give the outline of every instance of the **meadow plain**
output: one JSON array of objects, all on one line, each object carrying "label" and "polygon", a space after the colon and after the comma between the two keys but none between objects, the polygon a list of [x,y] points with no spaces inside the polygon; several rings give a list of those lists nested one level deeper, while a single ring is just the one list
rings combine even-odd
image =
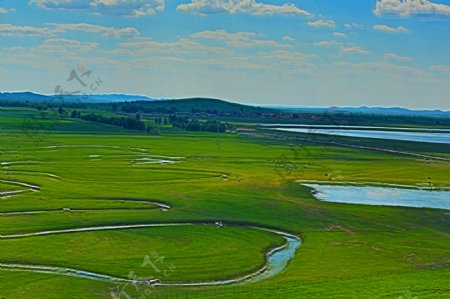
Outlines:
[{"label": "meadow plain", "polygon": [[[437,187],[450,187],[450,164],[443,160],[286,138],[274,139],[236,134],[220,134],[163,129],[160,135],[150,135],[77,119],[40,119],[35,111],[25,108],[1,108],[0,113],[1,139],[0,214],[0,298],[7,298],[320,298],[448,298],[450,294],[450,214],[448,210],[344,204],[317,201],[308,187],[300,185],[299,180],[368,182],[418,186],[431,183]],[[194,287],[154,285],[135,281],[154,280],[171,283],[218,281],[236,278],[260,270],[267,261],[267,253],[285,243],[282,236],[251,228],[258,227],[289,233],[302,239],[302,244],[283,271],[272,277],[251,283]],[[403,151],[445,158],[449,157],[448,149],[442,145],[395,142]],[[125,281],[113,281],[84,277],[66,269],[100,274]],[[39,125],[33,130],[24,130],[23,122],[35,115]],[[190,224],[175,226],[124,227],[153,224]],[[42,267],[57,267],[59,271],[48,273]],[[371,144],[377,141],[360,139],[357,144]],[[392,141],[383,144],[388,148]]]}]

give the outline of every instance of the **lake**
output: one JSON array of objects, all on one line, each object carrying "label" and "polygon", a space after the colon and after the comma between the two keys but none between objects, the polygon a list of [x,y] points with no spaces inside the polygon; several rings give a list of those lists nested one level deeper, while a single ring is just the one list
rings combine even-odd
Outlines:
[{"label": "lake", "polygon": [[345,203],[375,205],[398,206],[424,208],[433,208],[450,210],[450,191],[435,191],[420,189],[408,189],[385,187],[357,186],[329,185],[321,184],[302,184],[313,189],[313,194],[316,199],[329,202]]},{"label": "lake", "polygon": [[427,131],[423,130],[419,132],[406,130],[400,131],[381,130],[355,129],[348,128],[344,129],[337,127],[333,129],[331,125],[326,128],[288,127],[274,127],[274,129],[284,131],[290,132],[322,134],[366,138],[386,139],[404,141],[411,141],[433,143],[450,144],[450,132],[445,132]]}]

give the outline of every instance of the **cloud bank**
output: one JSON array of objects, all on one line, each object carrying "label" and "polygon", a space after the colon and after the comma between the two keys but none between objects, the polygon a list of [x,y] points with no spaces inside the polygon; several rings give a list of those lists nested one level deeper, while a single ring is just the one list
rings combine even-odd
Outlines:
[{"label": "cloud bank", "polygon": [[96,14],[138,17],[155,14],[156,12],[165,10],[165,0],[31,0],[28,2],[41,8],[52,9],[75,10],[83,11]]},{"label": "cloud bank", "polygon": [[307,11],[301,9],[295,5],[286,3],[281,5],[266,4],[258,2],[255,0],[193,0],[189,3],[182,4],[177,6],[177,10],[181,12],[186,13],[202,15],[206,15],[222,13],[232,14],[241,13],[257,16],[268,15],[299,15],[312,18],[313,14]]},{"label": "cloud bank", "polygon": [[429,0],[378,0],[374,11],[375,15],[381,16],[382,15],[396,15],[404,17],[413,16],[450,16],[450,6],[448,5],[436,3]]},{"label": "cloud bank", "polygon": [[392,27],[387,25],[381,24],[377,25],[375,25],[373,26],[373,30],[382,32],[395,33],[404,33],[409,32],[407,31],[409,30],[402,26],[394,27]]}]

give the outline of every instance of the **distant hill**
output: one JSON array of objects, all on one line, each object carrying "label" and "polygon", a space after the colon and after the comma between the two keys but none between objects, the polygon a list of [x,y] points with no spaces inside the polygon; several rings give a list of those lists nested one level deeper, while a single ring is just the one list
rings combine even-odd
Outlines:
[{"label": "distant hill", "polygon": [[44,101],[49,99],[49,96],[38,94],[37,94],[30,92],[0,92],[0,100],[7,101],[28,101],[33,102]]},{"label": "distant hill", "polygon": [[277,111],[271,109],[252,106],[229,102],[217,99],[207,98],[188,98],[186,99],[163,100],[155,101],[140,101],[125,103],[117,103],[112,105],[118,106],[117,109],[127,112],[160,112],[165,113],[169,112],[188,113],[203,113],[227,115],[259,115],[263,113],[273,113]]},{"label": "distant hill", "polygon": [[382,107],[369,107],[365,106],[359,107],[310,107],[288,106],[264,106],[264,107],[278,110],[279,111],[294,113],[332,113],[355,114],[385,115],[386,116],[407,116],[430,117],[450,117],[450,111],[432,110],[412,110],[404,108],[394,107],[390,108]]},{"label": "distant hill", "polygon": [[75,95],[44,95],[31,92],[0,92],[0,101],[27,103],[56,103],[60,102],[69,103],[79,103],[96,104],[104,106],[120,106],[122,111],[127,112],[141,111],[142,112],[167,112],[172,111],[188,113],[200,113],[240,115],[258,115],[262,113],[272,113],[276,112],[275,110],[229,102],[217,99],[207,98],[166,99],[151,98],[146,96],[121,94],[97,94]]},{"label": "distant hill", "polygon": [[39,102],[50,102],[63,101],[69,103],[83,102],[84,103],[109,103],[114,102],[137,101],[155,101],[160,99],[151,98],[146,96],[137,95],[117,94],[97,94],[63,95],[44,95],[31,92],[0,92],[0,101]]},{"label": "distant hill", "polygon": [[441,117],[450,118],[450,111],[432,110],[412,110],[404,108],[394,107],[390,108],[380,107],[311,107],[289,106],[276,105],[266,106],[246,105],[209,98],[164,99],[147,97],[142,95],[114,94],[96,94],[74,95],[46,95],[29,92],[0,92],[0,101],[31,103],[56,103],[60,101],[67,103],[78,103],[107,104],[116,103],[119,105],[126,106],[132,110],[129,111],[137,110],[153,112],[162,112],[173,111],[189,113],[196,112],[203,112],[215,114],[218,112],[221,114],[243,115],[243,114],[256,116],[262,114],[284,113],[307,114],[341,114],[345,115],[352,114],[391,116],[426,117]]}]

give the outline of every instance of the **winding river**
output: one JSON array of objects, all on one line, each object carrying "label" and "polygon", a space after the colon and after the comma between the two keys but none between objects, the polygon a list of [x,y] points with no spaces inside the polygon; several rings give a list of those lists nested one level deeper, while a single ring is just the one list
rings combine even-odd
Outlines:
[{"label": "winding river", "polygon": [[[59,234],[63,234],[115,230],[124,230],[156,227],[206,225],[222,227],[223,226],[232,226],[268,232],[280,236],[286,240],[284,244],[265,253],[265,263],[261,268],[249,274],[238,276],[236,278],[210,281],[180,282],[160,281],[156,279],[136,279],[124,278],[67,267],[58,267],[46,265],[11,263],[4,263],[0,261],[0,270],[21,271],[69,276],[115,283],[130,283],[147,284],[157,286],[210,286],[240,284],[254,282],[269,278],[282,272],[295,255],[296,251],[301,245],[302,241],[298,236],[282,231],[257,226],[243,225],[236,223],[230,223],[204,222],[202,223],[157,223],[101,226],[50,230],[26,233],[0,235],[0,240],[29,238]],[[86,211],[120,210],[141,209],[139,210],[158,209],[169,212],[171,206],[163,202],[128,198],[114,199],[105,198],[101,200],[116,200],[153,205],[153,207],[135,208],[128,208],[118,207],[112,208],[81,209],[67,207],[59,209],[45,210],[11,211],[0,212],[0,216],[16,216],[34,214]],[[15,185],[24,188],[20,190],[7,191],[0,194],[3,198],[12,196],[24,192],[35,192],[40,191],[40,186],[18,181],[6,180],[0,180],[4,184]],[[183,157],[150,156],[131,160],[135,164],[158,163],[175,163],[184,159]],[[55,150],[71,146],[52,146],[45,148]],[[144,152],[147,149],[135,149]],[[5,166],[12,163],[3,162]],[[121,147],[108,147],[112,149]]]},{"label": "winding river", "polygon": [[[187,282],[183,283],[160,281],[156,279],[128,279],[97,273],[70,268],[56,267],[44,265],[33,265],[0,263],[0,269],[7,270],[32,272],[63,275],[116,283],[121,282],[127,282],[143,284],[150,284],[156,286],[211,286],[237,284],[254,282],[269,278],[281,272],[285,269],[289,262],[295,255],[296,251],[301,246],[301,239],[294,235],[281,231],[255,226],[248,226],[230,223],[228,225],[270,232],[274,234],[282,236],[287,243],[266,253],[266,263],[262,268],[250,274],[232,279],[212,281],[195,282],[191,283]],[[0,239],[16,239],[58,234],[112,230],[117,230],[152,227],[184,226],[201,225],[216,225],[216,223],[153,223],[151,224],[118,225],[55,230],[45,231],[30,233],[6,235],[0,235]]]}]

